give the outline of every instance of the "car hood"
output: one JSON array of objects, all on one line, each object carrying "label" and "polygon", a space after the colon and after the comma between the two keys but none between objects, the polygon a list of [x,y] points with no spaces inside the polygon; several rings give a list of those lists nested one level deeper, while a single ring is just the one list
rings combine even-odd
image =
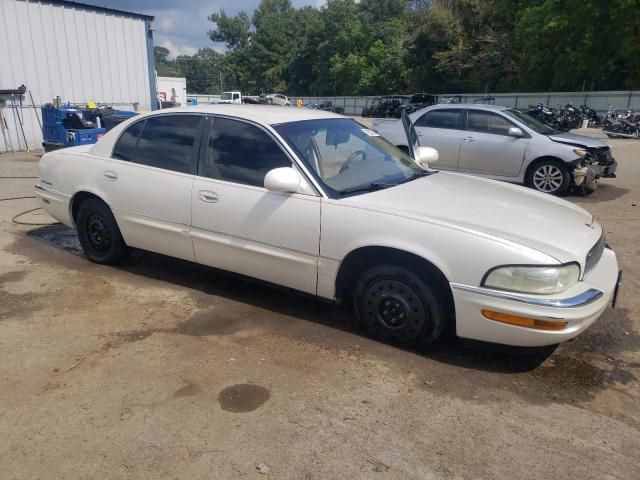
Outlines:
[{"label": "car hood", "polygon": [[390,188],[344,199],[345,203],[357,207],[371,209],[394,215],[399,215],[470,231],[517,243],[549,255],[562,263],[577,261],[583,264],[587,253],[600,237],[602,230],[598,224],[593,223],[593,216],[585,210],[566,201],[522,187],[460,174],[439,172],[432,175]]},{"label": "car hood", "polygon": [[559,132],[548,136],[553,141],[566,144],[579,146],[589,148],[597,148],[608,147],[608,145],[603,141],[599,139],[587,136],[577,134],[567,133],[563,133]]}]

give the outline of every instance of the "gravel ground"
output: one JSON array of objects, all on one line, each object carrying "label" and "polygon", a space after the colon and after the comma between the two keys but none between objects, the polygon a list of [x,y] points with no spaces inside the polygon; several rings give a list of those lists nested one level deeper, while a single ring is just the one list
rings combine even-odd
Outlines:
[{"label": "gravel ground", "polygon": [[[94,265],[83,258],[74,232],[62,227],[16,225],[10,221],[15,214],[38,205],[33,199],[0,202],[0,431],[0,477],[4,479],[68,478],[125,479],[131,478],[420,479],[640,479],[640,360],[639,234],[640,141],[609,140],[620,164],[618,178],[605,180],[590,198],[566,197],[592,211],[606,229],[608,240],[617,252],[625,277],[617,308],[609,311],[585,334],[553,351],[526,356],[492,350],[487,346],[449,341],[420,352],[388,347],[364,336],[345,310],[306,297],[154,254],[135,254],[127,265],[117,268]],[[38,154],[0,154],[0,176],[31,176],[36,174]],[[33,194],[33,178],[0,180],[0,198]],[[52,222],[45,213],[34,212],[19,219],[37,223]]]}]

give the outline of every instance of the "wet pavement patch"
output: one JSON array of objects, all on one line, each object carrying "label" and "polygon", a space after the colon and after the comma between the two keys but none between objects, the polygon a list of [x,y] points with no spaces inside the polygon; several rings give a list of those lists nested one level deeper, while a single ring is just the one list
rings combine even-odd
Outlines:
[{"label": "wet pavement patch", "polygon": [[222,409],[229,412],[240,413],[250,412],[256,410],[270,398],[270,391],[263,387],[257,385],[245,384],[238,384],[226,388],[220,392],[218,400]]},{"label": "wet pavement patch", "polygon": [[20,281],[26,276],[27,271],[13,271],[0,275],[0,320],[12,318],[23,318],[32,312],[38,309],[34,301],[43,295],[42,294],[30,293],[12,293],[8,292],[2,288],[5,284]]},{"label": "wet pavement patch", "polygon": [[0,321],[12,318],[24,318],[34,311],[38,310],[38,306],[35,304],[35,300],[42,296],[33,293],[15,294],[0,290]]},{"label": "wet pavement patch", "polygon": [[22,280],[26,275],[28,271],[13,271],[0,275],[0,287],[5,283],[16,282]]},{"label": "wet pavement patch", "polygon": [[78,255],[85,256],[78,238],[76,230],[63,225],[54,225],[30,230],[27,234],[28,236],[47,244]]},{"label": "wet pavement patch", "polygon": [[194,396],[202,392],[202,388],[195,383],[187,382],[184,386],[174,392],[173,397],[178,398],[183,398],[187,397]]},{"label": "wet pavement patch", "polygon": [[213,309],[214,310],[208,310],[196,312],[183,322],[176,327],[176,332],[181,334],[193,336],[230,335],[250,326],[250,322],[241,317]]}]

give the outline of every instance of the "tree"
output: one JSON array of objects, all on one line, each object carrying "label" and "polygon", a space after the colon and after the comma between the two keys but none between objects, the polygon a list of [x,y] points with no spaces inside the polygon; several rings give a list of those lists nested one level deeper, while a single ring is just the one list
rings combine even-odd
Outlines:
[{"label": "tree", "polygon": [[169,59],[170,51],[163,47],[156,46],[154,49],[154,62],[156,71],[158,76],[179,77],[183,76],[182,72],[175,62]]}]

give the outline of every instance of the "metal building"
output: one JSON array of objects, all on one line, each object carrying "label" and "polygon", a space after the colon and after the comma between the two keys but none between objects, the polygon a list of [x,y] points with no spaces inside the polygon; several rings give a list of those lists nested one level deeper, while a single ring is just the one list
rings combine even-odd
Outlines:
[{"label": "metal building", "polygon": [[[0,117],[0,152],[41,148],[42,134],[36,115],[40,116],[40,107],[58,96],[65,102],[83,104],[90,101],[120,105],[138,104],[141,111],[155,109],[156,93],[153,48],[152,16],[93,6],[71,1],[47,0],[0,0],[0,90],[14,89],[23,84],[28,88],[22,99],[22,106],[13,107],[13,102],[6,101]],[[36,108],[32,107],[30,91]]]}]

